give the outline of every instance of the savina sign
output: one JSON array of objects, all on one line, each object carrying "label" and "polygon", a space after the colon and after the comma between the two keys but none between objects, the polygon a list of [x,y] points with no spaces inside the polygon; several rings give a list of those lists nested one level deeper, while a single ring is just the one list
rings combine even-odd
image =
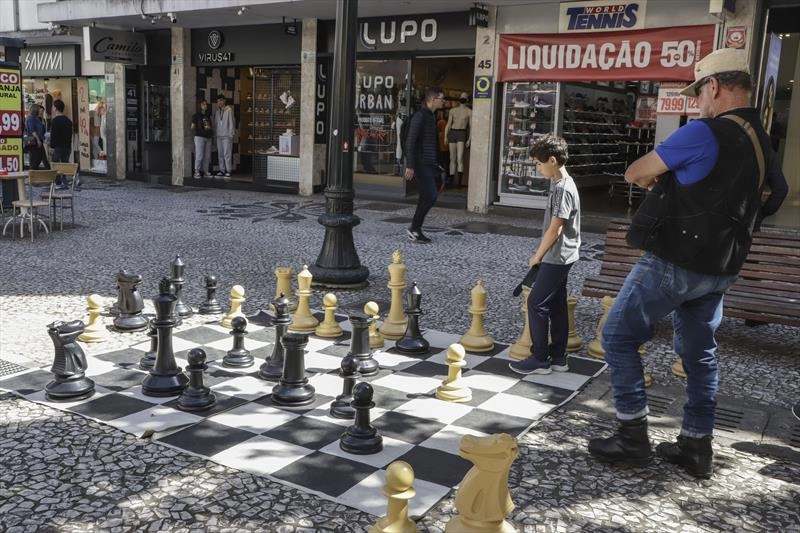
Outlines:
[{"label": "savina sign", "polygon": [[532,35],[524,34],[501,34],[499,55],[500,81],[580,81],[588,79],[609,80],[625,80],[694,81],[694,64],[713,50],[715,25],[703,25],[616,32]]}]

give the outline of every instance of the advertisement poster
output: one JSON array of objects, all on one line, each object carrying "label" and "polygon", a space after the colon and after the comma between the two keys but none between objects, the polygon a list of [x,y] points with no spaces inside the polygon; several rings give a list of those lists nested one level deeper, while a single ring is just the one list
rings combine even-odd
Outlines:
[{"label": "advertisement poster", "polygon": [[79,146],[80,164],[81,168],[87,169],[91,167],[90,131],[89,126],[90,119],[89,106],[89,95],[88,80],[82,79],[77,81],[78,103],[79,139]]},{"label": "advertisement poster", "polygon": [[22,98],[21,75],[19,69],[0,68],[0,173],[18,172],[22,170],[22,136],[24,128],[22,110]]},{"label": "advertisement poster", "polygon": [[768,55],[762,85],[761,96],[759,108],[761,112],[762,123],[767,133],[770,133],[774,111],[774,107],[777,85],[779,66],[781,51],[781,40],[778,35],[773,33],[769,37]]}]

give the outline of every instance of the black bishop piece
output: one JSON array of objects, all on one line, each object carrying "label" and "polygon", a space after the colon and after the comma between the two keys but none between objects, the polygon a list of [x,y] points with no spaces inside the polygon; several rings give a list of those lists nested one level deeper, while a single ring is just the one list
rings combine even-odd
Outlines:
[{"label": "black bishop piece", "polygon": [[227,367],[240,368],[252,366],[254,363],[254,358],[249,351],[244,346],[244,340],[247,333],[246,328],[248,323],[246,317],[237,316],[232,319],[231,324],[232,330],[229,334],[233,336],[233,347],[226,354],[223,358],[222,364]]},{"label": "black bishop piece", "polygon": [[223,312],[223,310],[216,298],[217,284],[217,278],[213,275],[207,275],[205,278],[206,300],[199,308],[199,313],[204,315],[211,314],[218,314]]},{"label": "black bishop piece", "polygon": [[158,342],[156,358],[154,366],[143,380],[142,385],[142,393],[149,396],[171,396],[179,394],[187,385],[188,379],[176,364],[172,341],[172,331],[175,326],[174,310],[177,299],[172,293],[171,288],[172,284],[169,278],[162,278],[159,287],[160,294],[153,301],[156,311],[156,316],[154,324],[157,330]]},{"label": "black bishop piece", "polygon": [[141,275],[133,275],[122,269],[117,275],[117,283],[119,288],[118,303],[120,314],[114,319],[113,324],[116,329],[124,332],[141,330],[147,327],[149,321],[142,314],[144,307],[144,302],[140,292],[138,290],[138,286],[142,281]]},{"label": "black bishop piece", "polygon": [[49,382],[45,387],[46,398],[53,401],[73,401],[91,397],[95,391],[95,383],[85,375],[87,364],[84,352],[76,339],[86,330],[83,321],[78,320],[67,323],[58,320],[48,325],[48,332],[54,345],[55,351],[54,361],[50,371],[54,374],[54,380]]},{"label": "black bishop piece", "polygon": [[258,374],[260,378],[271,381],[279,380],[283,374],[285,355],[285,350],[283,344],[283,338],[287,331],[288,327],[292,322],[289,311],[290,303],[289,299],[281,292],[280,296],[271,303],[275,311],[275,341],[272,353],[260,367]]},{"label": "black bishop piece", "polygon": [[216,399],[215,395],[209,388],[204,385],[203,378],[203,373],[208,368],[206,362],[206,354],[201,348],[194,348],[188,352],[186,370],[189,374],[189,383],[186,389],[182,391],[178,399],[177,404],[178,409],[189,411],[194,411],[206,409],[213,407],[216,403]]},{"label": "black bishop piece", "polygon": [[352,355],[347,355],[342,359],[340,369],[340,375],[343,379],[343,387],[342,394],[338,395],[332,403],[329,412],[332,417],[342,419],[353,419],[355,415],[355,410],[351,405],[353,398],[353,390],[356,380],[361,376],[357,370],[358,364],[356,358]]},{"label": "black bishop piece", "polygon": [[373,318],[363,313],[355,312],[348,316],[352,326],[352,330],[350,350],[347,356],[353,356],[357,362],[357,371],[363,376],[372,376],[378,373],[379,369],[379,364],[372,356],[372,351],[369,346],[369,327]]},{"label": "black bishop piece", "polygon": [[371,423],[370,416],[370,409],[374,407],[373,396],[374,391],[371,385],[365,382],[360,382],[353,388],[353,400],[351,404],[355,411],[355,417],[354,424],[348,427],[340,439],[340,448],[347,453],[362,455],[379,453],[383,448],[382,437]]},{"label": "black bishop piece", "polygon": [[139,362],[139,368],[146,371],[151,370],[154,366],[157,353],[158,341],[157,330],[154,324],[155,319],[151,319],[149,322],[149,326],[147,334],[151,341],[150,348],[142,357]]},{"label": "black bishop piece", "polygon": [[408,318],[407,327],[402,337],[396,341],[396,348],[398,352],[409,354],[421,354],[429,352],[429,343],[421,334],[419,323],[419,318],[422,314],[421,307],[421,294],[415,281],[411,287],[406,290],[404,297],[404,311]]},{"label": "black bishop piece", "polygon": [[271,397],[274,404],[289,406],[304,406],[314,401],[315,388],[309,384],[306,376],[304,356],[304,350],[308,341],[308,334],[290,332],[283,336],[282,342],[285,350],[285,357],[284,372],[278,384],[274,386]]},{"label": "black bishop piece", "polygon": [[182,299],[182,294],[183,286],[185,282],[184,273],[186,264],[182,260],[178,254],[171,264],[171,270],[172,276],[171,281],[175,289],[175,295],[177,299],[175,307],[175,311],[178,316],[182,318],[186,318],[192,316],[193,314],[191,307],[185,304]]}]

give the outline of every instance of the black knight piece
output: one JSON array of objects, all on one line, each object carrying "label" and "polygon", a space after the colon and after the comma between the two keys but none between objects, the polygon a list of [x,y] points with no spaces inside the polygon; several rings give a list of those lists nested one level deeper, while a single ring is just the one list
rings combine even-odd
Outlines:
[{"label": "black knight piece", "polygon": [[254,363],[254,358],[249,351],[244,346],[244,340],[247,333],[246,328],[248,323],[246,318],[237,316],[231,321],[232,330],[229,334],[233,336],[233,347],[226,354],[223,358],[223,366],[230,367],[240,368],[252,366]]},{"label": "black knight piece", "polygon": [[143,380],[142,385],[142,393],[149,396],[171,396],[179,394],[186,386],[188,382],[188,378],[179,368],[176,364],[172,341],[172,331],[175,326],[175,322],[173,317],[176,298],[171,291],[171,280],[163,277],[159,285],[160,294],[153,301],[156,311],[156,317],[154,323],[157,330],[158,342],[156,360],[153,368]]},{"label": "black knight piece", "polygon": [[358,312],[354,312],[349,317],[352,327],[351,343],[348,355],[352,355],[357,360],[357,370],[363,377],[372,376],[378,373],[379,368],[379,364],[372,356],[372,352],[369,346],[369,326],[373,319],[365,314]]},{"label": "black knight piece", "polygon": [[373,396],[374,391],[371,385],[365,382],[360,382],[353,388],[353,400],[351,404],[355,411],[355,419],[353,425],[349,426],[340,439],[340,448],[347,453],[362,455],[379,453],[383,448],[382,437],[371,423],[370,418],[370,410],[374,407]]},{"label": "black knight piece", "polygon": [[282,341],[285,351],[285,357],[284,372],[278,384],[274,386],[271,397],[273,403],[286,406],[304,406],[314,401],[315,388],[309,384],[306,376],[304,350],[308,341],[308,334],[290,332],[283,336]]},{"label": "black knight piece", "polygon": [[331,416],[335,418],[346,419],[353,419],[355,415],[355,410],[351,405],[353,398],[353,389],[356,381],[360,376],[357,370],[358,363],[356,359],[353,355],[347,355],[342,359],[340,371],[340,375],[343,379],[343,387],[342,394],[338,395],[332,403],[329,411]]},{"label": "black knight piece", "polygon": [[156,360],[158,343],[158,339],[156,327],[154,326],[155,319],[151,319],[149,322],[149,328],[147,334],[151,341],[150,348],[142,357],[139,362],[139,368],[146,371],[151,370],[154,366]]},{"label": "black knight piece", "polygon": [[54,380],[49,382],[45,387],[46,398],[53,401],[73,401],[91,397],[95,391],[95,383],[85,375],[87,364],[84,352],[76,339],[84,332],[85,324],[79,320],[67,323],[58,320],[48,325],[48,332],[53,342],[55,350],[54,362],[50,371],[54,374]]},{"label": "black knight piece", "polygon": [[206,300],[199,308],[199,313],[204,315],[209,314],[219,314],[223,312],[222,308],[216,299],[217,283],[216,276],[210,275],[205,276]]},{"label": "black knight piece", "polygon": [[201,348],[196,348],[189,351],[187,359],[188,364],[186,370],[189,374],[189,384],[181,393],[177,403],[177,408],[186,411],[194,411],[206,409],[213,407],[216,403],[216,399],[215,395],[209,388],[204,385],[203,378],[203,373],[208,368],[206,362],[206,354]]},{"label": "black knight piece", "polygon": [[289,311],[290,304],[290,300],[285,297],[284,293],[280,293],[280,295],[272,304],[276,314],[274,321],[275,327],[275,341],[272,353],[260,367],[258,377],[263,379],[272,381],[279,380],[283,373],[284,366],[285,352],[282,340],[287,331],[288,326],[292,323]]},{"label": "black knight piece", "polygon": [[175,309],[175,311],[179,317],[186,318],[192,316],[193,314],[191,307],[185,304],[182,299],[182,291],[185,280],[184,276],[185,264],[178,254],[171,264],[171,268],[172,276],[171,281],[175,288],[175,295],[177,299]]},{"label": "black knight piece", "polygon": [[396,348],[398,352],[409,354],[420,354],[429,352],[429,343],[421,334],[419,323],[419,318],[422,314],[421,307],[421,294],[415,281],[410,288],[406,290],[404,297],[404,310],[408,318],[407,326],[403,335],[396,343]]},{"label": "black knight piece", "polygon": [[117,281],[119,289],[118,303],[120,315],[115,318],[113,322],[115,328],[120,331],[137,331],[146,328],[148,324],[148,319],[141,314],[144,308],[144,302],[140,292],[138,290],[138,286],[142,281],[142,276],[131,274],[122,269],[117,275]]}]

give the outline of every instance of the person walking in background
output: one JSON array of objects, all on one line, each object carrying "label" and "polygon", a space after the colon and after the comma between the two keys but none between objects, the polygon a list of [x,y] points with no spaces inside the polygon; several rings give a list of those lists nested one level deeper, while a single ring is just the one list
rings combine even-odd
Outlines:
[{"label": "person walking in background", "polygon": [[25,123],[25,134],[36,141],[31,143],[26,147],[29,155],[30,170],[38,170],[43,162],[45,170],[50,168],[46,155],[44,142],[45,138],[45,127],[44,123],[40,117],[41,106],[35,103],[30,106],[29,114]]},{"label": "person walking in background", "polygon": [[211,147],[213,131],[212,126],[212,119],[209,110],[209,103],[204,99],[199,102],[199,111],[193,115],[191,126],[194,136],[195,157],[194,174],[194,178],[206,177],[210,177],[209,169],[211,152]]},{"label": "person walking in background", "polygon": [[50,146],[53,152],[52,157],[52,162],[69,162],[72,149],[73,124],[71,120],[63,114],[65,107],[64,102],[60,100],[54,100],[51,111]]},{"label": "person walking in background", "polygon": [[235,134],[235,122],[233,114],[233,109],[227,105],[227,100],[225,96],[221,95],[217,97],[218,108],[215,119],[214,132],[216,136],[219,164],[219,171],[216,176],[229,178],[233,169],[232,166],[232,156],[233,138]]},{"label": "person walking in background", "polygon": [[[723,295],[736,279],[748,253],[756,220],[776,212],[789,190],[756,108],[750,107],[752,87],[746,51],[729,48],[713,52],[695,64],[695,81],[681,92],[697,98],[701,117],[678,129],[657,148],[632,163],[625,172],[625,180],[650,191],[633,218],[627,237],[628,244],[646,251],[626,279],[608,315],[602,334],[602,344],[610,371],[619,428],[611,437],[590,439],[587,449],[596,458],[604,462],[637,465],[648,464],[653,456],[647,428],[648,407],[639,347],[653,337],[656,324],[672,312],[674,329],[674,349],[681,358],[686,375],[686,401],[681,429],[676,441],[658,444],[656,451],[662,459],[680,466],[694,477],[709,479],[713,471],[712,435],[714,427],[718,378],[715,333],[722,319]],[[762,206],[764,184],[773,192]]]},{"label": "person walking in background", "polygon": [[407,231],[410,240],[420,243],[428,243],[432,241],[422,233],[422,228],[426,215],[435,204],[437,197],[437,182],[441,180],[441,175],[438,168],[437,150],[438,146],[438,133],[435,112],[443,107],[444,96],[442,91],[438,88],[428,88],[425,92],[424,105],[411,116],[406,144],[407,157],[405,173],[405,179],[409,181],[416,178],[419,196],[417,206],[411,224]]}]

